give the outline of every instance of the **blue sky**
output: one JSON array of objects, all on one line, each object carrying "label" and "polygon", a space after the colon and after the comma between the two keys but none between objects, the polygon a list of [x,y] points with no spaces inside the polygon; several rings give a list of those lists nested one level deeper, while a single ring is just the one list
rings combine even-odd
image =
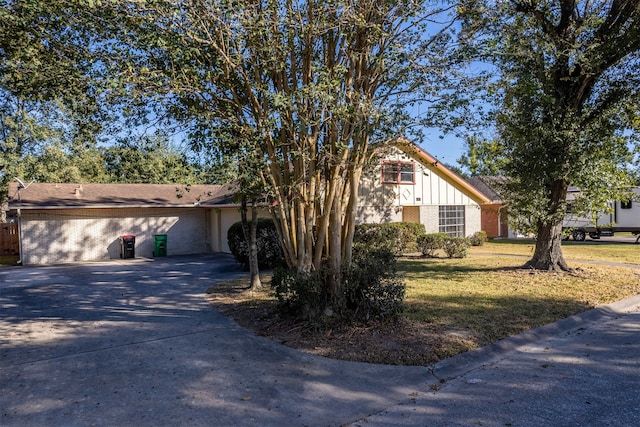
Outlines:
[{"label": "blue sky", "polygon": [[416,143],[424,150],[433,156],[441,162],[449,165],[458,166],[457,160],[460,158],[465,151],[465,144],[463,139],[453,135],[445,135],[442,139],[440,138],[441,132],[435,131],[430,132],[425,132],[425,138],[421,141],[413,141]]}]

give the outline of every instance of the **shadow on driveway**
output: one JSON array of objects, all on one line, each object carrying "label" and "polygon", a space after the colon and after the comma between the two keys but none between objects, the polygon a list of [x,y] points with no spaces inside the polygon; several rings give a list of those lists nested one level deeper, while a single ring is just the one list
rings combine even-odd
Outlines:
[{"label": "shadow on driveway", "polygon": [[405,399],[432,379],[427,368],[384,366],[335,361],[301,353],[253,335],[220,314],[207,303],[204,292],[210,286],[222,280],[245,275],[228,255],[217,254],[147,260],[122,260],[102,263],[39,267],[15,267],[0,270],[0,385],[2,389],[0,424],[6,426],[137,425],[340,425],[376,412]]}]

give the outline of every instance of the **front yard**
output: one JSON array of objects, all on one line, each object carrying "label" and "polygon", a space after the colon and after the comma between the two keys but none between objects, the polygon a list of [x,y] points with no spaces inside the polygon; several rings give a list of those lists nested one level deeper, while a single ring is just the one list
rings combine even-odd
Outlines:
[{"label": "front yard", "polygon": [[[275,304],[268,287],[257,293],[246,292],[247,281],[238,281],[212,287],[208,296],[212,303],[243,326],[255,332],[307,352],[340,359],[391,364],[428,365],[442,359],[604,304],[616,301],[640,293],[640,246],[629,244],[584,243],[574,244],[567,242],[563,245],[565,256],[575,271],[571,274],[544,273],[520,268],[532,253],[534,245],[531,241],[499,241],[472,248],[467,258],[459,259],[406,257],[399,260],[399,266],[406,279],[405,311],[398,321],[376,323],[371,325],[342,327],[312,324],[298,324],[273,316]],[[632,264],[624,267],[583,262],[591,261]],[[268,283],[269,278],[265,275],[263,282]]]}]

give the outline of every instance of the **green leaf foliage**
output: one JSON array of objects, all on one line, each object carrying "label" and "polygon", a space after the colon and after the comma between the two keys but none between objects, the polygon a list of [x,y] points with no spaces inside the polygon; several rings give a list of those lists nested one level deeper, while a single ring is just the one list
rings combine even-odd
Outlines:
[{"label": "green leaf foliage", "polygon": [[447,237],[444,242],[443,248],[442,248],[446,255],[450,258],[464,258],[468,255],[468,251],[472,243],[471,239],[464,237]]},{"label": "green leaf foliage", "polygon": [[184,152],[180,152],[170,144],[166,136],[160,133],[153,136],[146,136],[122,139],[116,143],[104,149],[104,159],[106,171],[110,182],[133,183],[151,183],[155,184],[182,183],[186,184],[200,182],[195,166],[189,160]]},{"label": "green leaf foliage", "polygon": [[437,251],[444,248],[444,246],[447,236],[445,233],[432,233],[430,234],[423,234],[417,238],[417,244],[418,248],[423,255],[429,257],[434,257]]},{"label": "green leaf foliage", "polygon": [[356,226],[354,238],[354,244],[358,246],[371,249],[375,248],[386,249],[397,255],[402,255],[403,253],[417,251],[417,243],[418,236],[423,235],[425,231],[424,224],[403,222],[397,222],[394,223],[360,224]]},{"label": "green leaf foliage", "polygon": [[[264,218],[259,218],[257,224],[257,245],[258,263],[260,268],[273,268],[284,264],[283,254],[276,228],[272,219]],[[241,222],[236,222],[228,230],[227,236],[229,247],[236,260],[247,269],[249,268],[249,247],[243,229]]]},{"label": "green leaf foliage", "polygon": [[[193,145],[206,155],[229,159],[236,164],[241,200],[268,199],[287,264],[302,274],[318,271],[323,263],[331,264],[326,286],[337,302],[343,292],[342,267],[351,263],[359,180],[370,158],[372,142],[388,142],[412,128],[411,109],[416,105],[431,104],[457,98],[454,91],[438,93],[438,87],[452,79],[451,35],[454,10],[448,2],[387,1],[291,2],[159,0],[148,2],[105,2],[96,14],[107,36],[95,46],[114,59],[104,64],[106,72],[120,77],[126,83],[118,85],[118,95],[126,98],[131,116],[149,111],[183,125]],[[426,109],[428,118],[445,109]]]},{"label": "green leaf foliage", "polygon": [[527,0],[501,1],[463,1],[460,9],[465,19],[460,39],[476,59],[492,62],[496,73],[490,84],[480,89],[497,107],[494,114],[501,154],[506,163],[499,169],[509,178],[501,194],[508,203],[510,213],[529,223],[538,237],[535,254],[529,265],[544,269],[567,269],[560,247],[561,223],[565,213],[567,189],[569,185],[579,186],[585,199],[584,208],[599,209],[608,200],[624,198],[632,181],[624,169],[630,158],[629,146],[637,143],[637,134],[629,132],[638,113],[640,78],[640,2],[636,0],[625,1]]},{"label": "green leaf foliage", "polygon": [[462,167],[468,170],[471,176],[495,176],[502,175],[507,159],[504,154],[504,146],[500,141],[492,140],[494,141],[481,140],[475,135],[465,137],[466,151],[457,161]]}]

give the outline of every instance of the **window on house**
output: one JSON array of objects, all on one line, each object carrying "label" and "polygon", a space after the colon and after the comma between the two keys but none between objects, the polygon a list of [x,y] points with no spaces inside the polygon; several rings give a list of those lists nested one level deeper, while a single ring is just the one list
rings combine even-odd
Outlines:
[{"label": "window on house", "polygon": [[415,164],[412,162],[397,162],[385,161],[382,165],[382,179],[383,184],[415,184]]},{"label": "window on house", "polygon": [[621,204],[621,208],[624,209],[631,209],[632,207],[632,201],[628,200],[630,201],[622,201]]},{"label": "window on house", "polygon": [[439,206],[439,231],[453,237],[464,237],[465,225],[465,211],[464,206]]}]

